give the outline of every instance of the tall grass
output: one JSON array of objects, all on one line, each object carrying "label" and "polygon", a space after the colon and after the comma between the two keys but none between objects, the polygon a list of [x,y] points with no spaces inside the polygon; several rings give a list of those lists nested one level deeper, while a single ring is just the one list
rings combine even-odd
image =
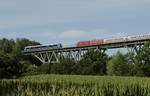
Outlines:
[{"label": "tall grass", "polygon": [[0,80],[0,96],[150,96],[150,80],[149,78],[129,77],[123,77],[99,76],[88,76],[68,75],[38,75],[36,76],[28,76],[23,78],[17,79],[6,79]]}]

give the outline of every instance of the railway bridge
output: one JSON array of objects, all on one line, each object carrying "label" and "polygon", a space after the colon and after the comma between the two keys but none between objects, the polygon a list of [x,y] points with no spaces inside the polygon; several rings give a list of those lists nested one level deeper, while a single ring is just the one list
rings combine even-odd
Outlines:
[{"label": "railway bridge", "polygon": [[129,52],[134,53],[132,52],[136,52],[138,48],[140,48],[144,45],[145,41],[149,41],[147,39],[143,40],[137,40],[125,42],[110,43],[108,44],[93,45],[89,46],[75,47],[68,47],[53,49],[42,50],[36,51],[24,51],[24,54],[27,55],[32,55],[39,59],[42,63],[56,63],[60,61],[62,59],[66,57],[69,58],[76,60],[74,61],[79,61],[86,52],[92,49],[96,51],[96,50],[102,52],[102,53],[107,52],[105,51],[109,49],[120,48],[127,48]]}]

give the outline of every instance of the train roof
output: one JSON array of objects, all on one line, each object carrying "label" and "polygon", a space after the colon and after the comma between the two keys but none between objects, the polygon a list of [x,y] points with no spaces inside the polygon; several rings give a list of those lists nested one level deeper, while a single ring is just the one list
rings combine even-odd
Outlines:
[{"label": "train roof", "polygon": [[56,45],[60,45],[62,43],[57,43],[59,44],[45,44],[39,45],[27,46],[24,48],[34,47],[38,47],[45,46]]}]

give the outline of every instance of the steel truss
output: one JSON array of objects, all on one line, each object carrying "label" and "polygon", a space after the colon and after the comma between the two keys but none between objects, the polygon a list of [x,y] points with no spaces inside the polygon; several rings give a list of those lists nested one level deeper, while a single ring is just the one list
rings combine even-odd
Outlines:
[{"label": "steel truss", "polygon": [[104,53],[107,49],[120,48],[127,48],[127,49],[130,54],[129,54],[132,59],[133,63],[134,61],[134,57],[137,52],[138,49],[142,48],[145,42],[146,41],[141,41],[137,42],[124,42],[116,43],[108,44],[100,45],[92,46],[76,47],[71,47],[58,49],[46,50],[26,52],[23,53],[28,54],[30,54],[34,56],[39,59],[42,63],[56,63],[60,62],[61,59],[68,58],[72,59],[76,61],[79,61],[83,56],[87,52],[92,49],[96,51],[101,51],[99,52]]},{"label": "steel truss", "polygon": [[139,42],[134,44],[133,44],[129,46],[130,45],[126,46],[126,47],[128,51],[129,55],[129,59],[130,58],[129,60],[132,60],[130,62],[132,63],[130,64],[135,64],[135,57],[137,53],[138,50],[142,48],[143,48],[144,44],[143,42]]},{"label": "steel truss", "polygon": [[97,46],[98,47],[90,48],[80,48],[76,49],[62,50],[58,50],[46,51],[36,52],[30,53],[37,58],[43,63],[56,63],[60,62],[61,59],[67,58],[72,59],[76,61],[79,61],[83,56],[85,54],[90,50],[93,49],[94,51],[98,51],[102,53],[104,53],[106,49],[102,49]]}]

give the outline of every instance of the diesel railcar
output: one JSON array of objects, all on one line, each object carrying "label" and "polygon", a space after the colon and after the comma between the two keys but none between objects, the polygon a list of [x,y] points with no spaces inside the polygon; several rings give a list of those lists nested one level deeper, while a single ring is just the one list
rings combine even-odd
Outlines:
[{"label": "diesel railcar", "polygon": [[41,45],[29,46],[25,47],[24,50],[25,52],[32,51],[39,51],[44,50],[53,49],[62,48],[62,44],[60,42],[59,44],[45,45]]}]

